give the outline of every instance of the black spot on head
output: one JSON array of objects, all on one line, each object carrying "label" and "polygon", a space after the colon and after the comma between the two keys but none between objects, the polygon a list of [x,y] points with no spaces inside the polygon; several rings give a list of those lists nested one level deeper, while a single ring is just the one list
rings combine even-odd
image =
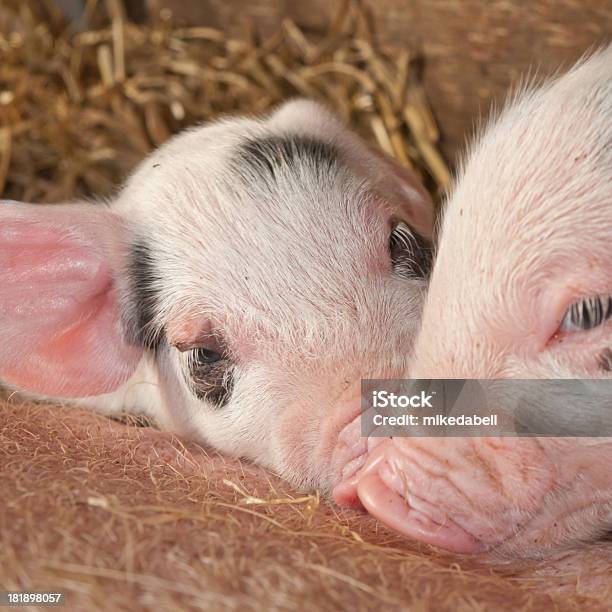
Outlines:
[{"label": "black spot on head", "polygon": [[202,366],[192,363],[189,368],[193,386],[194,393],[198,398],[209,402],[218,408],[222,408],[228,403],[232,393],[234,384],[233,368],[228,368],[226,364],[220,363]]},{"label": "black spot on head", "polygon": [[128,322],[128,328],[135,343],[151,350],[157,350],[163,337],[163,329],[156,324],[156,312],[158,300],[157,295],[157,286],[160,280],[159,274],[156,270],[150,247],[142,240],[137,240],[132,245],[129,267],[129,273],[131,289],[131,297],[130,314]]},{"label": "black spot on head", "polygon": [[235,161],[236,170],[249,182],[254,176],[271,187],[277,182],[280,173],[295,173],[301,168],[306,167],[312,172],[318,175],[328,174],[337,167],[339,153],[335,147],[327,143],[307,136],[294,135],[272,136],[248,140],[240,146]]},{"label": "black spot on head", "polygon": [[[234,386],[234,364],[227,352],[216,353],[201,349],[193,349],[188,356],[187,381],[197,398],[211,403],[217,408],[222,408],[229,402]],[[210,354],[215,355],[215,359],[210,359]]]}]

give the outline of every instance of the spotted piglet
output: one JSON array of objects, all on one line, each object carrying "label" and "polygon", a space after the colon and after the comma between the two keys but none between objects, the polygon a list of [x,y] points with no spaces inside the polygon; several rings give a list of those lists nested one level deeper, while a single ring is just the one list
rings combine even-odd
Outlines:
[{"label": "spotted piglet", "polygon": [[35,395],[91,406],[106,413],[142,411],[166,427],[234,456],[245,457],[265,465],[296,484],[329,489],[363,450],[337,444],[338,432],[360,412],[351,384],[366,376],[396,376],[405,371],[422,304],[433,213],[429,199],[412,174],[367,146],[320,105],[299,99],[288,103],[262,120],[233,118],[183,132],[144,160],[115,198],[104,204],[43,205],[0,203],[0,379],[8,386]]}]

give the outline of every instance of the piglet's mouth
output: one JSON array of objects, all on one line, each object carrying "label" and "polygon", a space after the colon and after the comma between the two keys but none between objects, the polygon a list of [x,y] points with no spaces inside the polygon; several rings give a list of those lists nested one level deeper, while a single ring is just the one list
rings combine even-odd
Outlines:
[{"label": "piglet's mouth", "polygon": [[332,492],[334,500],[341,506],[361,507],[389,527],[413,539],[457,553],[474,553],[520,549],[527,553],[548,537],[551,545],[566,538],[563,524],[569,514],[581,510],[563,493],[570,483],[574,488],[571,497],[593,505],[587,480],[579,495],[573,483],[586,462],[584,452],[568,458],[567,445],[561,451],[534,438],[506,437],[459,437],[455,438],[407,437],[381,438],[372,443],[358,437],[351,423],[341,434],[354,442],[347,447],[363,451],[357,460],[348,460]]},{"label": "piglet's mouth", "polygon": [[331,463],[334,486],[332,492],[333,499],[339,506],[363,509],[389,527],[413,539],[459,553],[476,553],[485,549],[479,540],[456,523],[435,505],[417,496],[410,488],[404,470],[410,469],[391,438],[362,436],[361,410],[357,395],[348,393],[343,416],[345,420],[349,414],[352,418],[337,434],[337,441],[331,455]]},{"label": "piglet's mouth", "polygon": [[362,508],[389,527],[413,539],[459,553],[477,553],[485,550],[485,546],[464,529],[424,500],[404,495],[402,489],[406,486],[401,474],[394,465],[393,457],[394,449],[390,439],[370,439],[370,449],[367,449],[368,441],[362,438],[361,448],[367,448],[358,458],[346,464],[341,481],[334,488],[332,494],[334,501],[341,506]]},{"label": "piglet's mouth", "polygon": [[[434,445],[426,440],[404,440],[381,437],[366,437],[362,435],[361,402],[361,386],[356,383],[347,388],[335,403],[335,409],[328,413],[321,429],[321,444],[317,450],[318,460],[329,466],[329,481],[334,501],[340,506],[364,509],[389,527],[413,539],[458,553],[477,553],[488,549],[510,534],[499,528],[499,513],[491,514],[464,502],[466,494],[472,490],[474,501],[491,492],[484,472],[474,483],[475,466],[464,458],[473,455],[461,446],[471,442],[460,442],[458,448],[453,439],[442,444],[437,439]],[[456,463],[461,470],[458,486],[449,473]],[[501,498],[495,506],[501,510],[505,507]],[[511,520],[508,525],[517,523]]]}]

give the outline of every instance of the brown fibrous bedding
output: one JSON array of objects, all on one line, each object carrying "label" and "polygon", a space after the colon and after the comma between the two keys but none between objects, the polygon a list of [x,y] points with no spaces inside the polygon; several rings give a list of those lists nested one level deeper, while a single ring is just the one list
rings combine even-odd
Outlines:
[{"label": "brown fibrous bedding", "polygon": [[476,609],[557,610],[605,610],[610,596],[612,550],[607,544],[595,544],[542,561],[525,561],[502,565],[489,563],[486,558],[456,557],[409,541],[390,532],[359,511],[340,510],[311,492],[296,493],[274,476],[248,463],[227,459],[153,428],[120,423],[77,408],[39,405],[13,397],[0,407],[0,583],[4,589],[64,590],[70,610],[190,609],[332,610],[351,609],[472,610]]}]

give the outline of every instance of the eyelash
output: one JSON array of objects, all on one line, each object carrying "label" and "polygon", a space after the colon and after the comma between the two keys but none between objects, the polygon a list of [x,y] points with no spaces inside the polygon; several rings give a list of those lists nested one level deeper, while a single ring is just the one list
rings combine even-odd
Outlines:
[{"label": "eyelash", "polygon": [[586,331],[599,326],[612,317],[612,296],[591,296],[589,297],[580,299],[569,306],[563,318],[559,327],[560,331],[565,332]]},{"label": "eyelash", "polygon": [[413,279],[426,277],[428,270],[428,253],[425,252],[425,245],[420,244],[418,239],[406,223],[400,221],[393,228],[389,238],[389,249],[394,273],[403,278]]},{"label": "eyelash", "polygon": [[203,348],[194,348],[190,354],[190,358],[194,363],[202,365],[211,365],[220,361],[224,359],[223,353],[209,349]]}]

